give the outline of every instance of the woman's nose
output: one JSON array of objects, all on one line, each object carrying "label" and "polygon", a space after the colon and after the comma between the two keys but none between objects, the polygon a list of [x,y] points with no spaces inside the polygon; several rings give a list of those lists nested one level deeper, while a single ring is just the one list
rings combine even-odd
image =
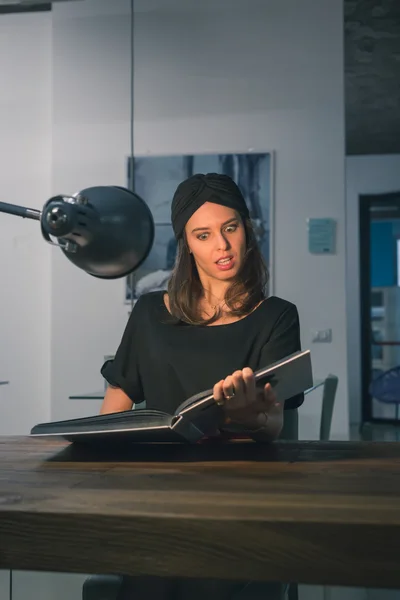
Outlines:
[{"label": "woman's nose", "polygon": [[229,242],[227,238],[222,234],[221,233],[218,237],[217,243],[218,249],[221,249],[226,250],[228,247],[229,249]]}]

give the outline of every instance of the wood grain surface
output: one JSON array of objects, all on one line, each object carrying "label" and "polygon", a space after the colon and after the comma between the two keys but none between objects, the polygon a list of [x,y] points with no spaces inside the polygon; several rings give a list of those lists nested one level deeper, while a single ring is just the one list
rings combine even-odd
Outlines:
[{"label": "wood grain surface", "polygon": [[400,588],[400,444],[361,442],[280,442],[270,445],[243,442],[189,446],[179,445],[137,446],[133,448],[93,450],[72,446],[64,442],[27,438],[2,437],[0,441],[0,570],[6,568],[67,572],[220,578],[233,580],[294,581],[304,583]]}]

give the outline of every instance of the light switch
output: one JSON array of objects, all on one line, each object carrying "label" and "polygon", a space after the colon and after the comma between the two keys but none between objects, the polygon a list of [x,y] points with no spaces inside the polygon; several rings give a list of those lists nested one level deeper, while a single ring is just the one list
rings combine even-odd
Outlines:
[{"label": "light switch", "polygon": [[330,329],[326,329],[324,330],[317,330],[312,332],[312,342],[325,343],[330,343],[332,340],[332,330]]}]

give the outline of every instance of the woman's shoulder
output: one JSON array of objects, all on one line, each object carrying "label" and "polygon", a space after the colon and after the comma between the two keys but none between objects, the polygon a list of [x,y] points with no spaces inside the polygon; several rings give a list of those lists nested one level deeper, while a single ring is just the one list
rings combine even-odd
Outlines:
[{"label": "woman's shoulder", "polygon": [[142,294],[138,299],[135,304],[132,312],[139,316],[143,316],[147,313],[162,312],[165,310],[165,304],[164,299],[165,291],[153,291]]},{"label": "woman's shoulder", "polygon": [[167,293],[163,290],[153,291],[147,292],[139,296],[138,301],[137,299],[136,304],[141,304],[139,305],[145,306],[156,305],[163,302],[164,296]]},{"label": "woman's shoulder", "polygon": [[260,307],[262,310],[256,311],[261,321],[262,319],[266,325],[272,327],[283,318],[291,316],[297,318],[298,314],[296,305],[292,302],[277,296],[268,296],[262,303]]},{"label": "woman's shoulder", "polygon": [[271,309],[273,307],[280,311],[284,312],[288,310],[297,310],[296,305],[290,301],[277,296],[268,296],[265,301],[267,308]]},{"label": "woman's shoulder", "polygon": [[150,329],[153,330],[163,323],[168,312],[166,309],[164,301],[164,291],[156,291],[154,292],[149,292],[142,295],[137,299],[132,308],[127,325],[127,330],[133,334],[144,333]]}]

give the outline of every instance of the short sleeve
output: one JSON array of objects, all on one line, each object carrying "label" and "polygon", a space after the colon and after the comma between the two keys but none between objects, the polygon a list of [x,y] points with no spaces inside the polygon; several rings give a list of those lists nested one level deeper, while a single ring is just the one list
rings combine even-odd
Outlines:
[{"label": "short sleeve", "polygon": [[139,363],[140,322],[141,318],[141,310],[140,301],[139,299],[133,308],[114,359],[106,361],[101,368],[101,373],[105,380],[112,386],[122,389],[134,403],[138,403],[144,400],[140,376]]},{"label": "short sleeve", "polygon": [[[263,347],[261,352],[260,363],[260,368],[265,367],[291,354],[301,350],[300,331],[300,326],[298,312],[295,305],[289,304],[288,308],[285,309],[278,318],[272,330],[271,336]],[[304,402],[304,394],[300,394],[287,400],[284,405],[285,410],[297,408]]]}]

